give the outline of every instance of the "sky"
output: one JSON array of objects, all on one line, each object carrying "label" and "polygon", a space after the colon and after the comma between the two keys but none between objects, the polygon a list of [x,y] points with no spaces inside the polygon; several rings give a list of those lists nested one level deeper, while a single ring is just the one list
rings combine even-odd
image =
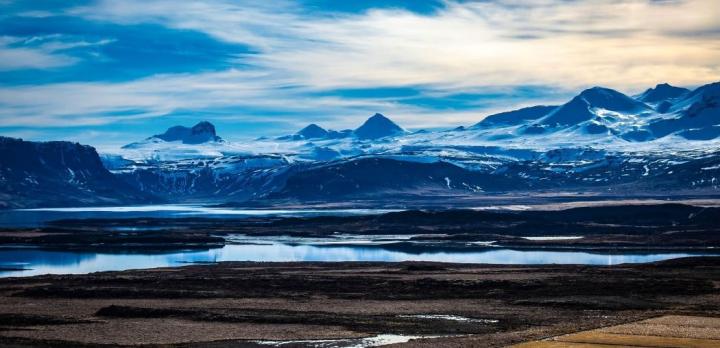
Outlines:
[{"label": "sky", "polygon": [[720,1],[714,0],[335,0],[21,0],[0,0],[0,135],[36,140],[70,140],[109,149],[157,134],[174,125],[190,126],[204,119],[215,124],[221,137],[233,141],[268,135],[290,134],[312,122],[331,129],[355,128],[375,112],[383,113],[407,129],[431,129],[473,124],[492,113],[533,105],[562,103],[585,88],[600,85],[633,95],[664,81],[689,88],[720,80]]}]

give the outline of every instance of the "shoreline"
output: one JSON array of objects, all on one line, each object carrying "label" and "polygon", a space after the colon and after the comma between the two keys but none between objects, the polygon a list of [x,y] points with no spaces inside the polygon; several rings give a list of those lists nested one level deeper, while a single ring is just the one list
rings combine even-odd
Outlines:
[{"label": "shoreline", "polygon": [[[17,271],[16,277],[48,273],[78,273],[135,268],[174,266],[179,262],[212,261],[384,261],[393,262],[411,260],[469,263],[550,264],[610,264],[653,261],[688,256],[720,255],[720,236],[717,224],[720,219],[720,208],[670,204],[590,207],[542,211],[428,210],[414,210],[372,215],[294,217],[257,217],[240,219],[200,218],[135,218],[58,220],[38,228],[0,229],[0,258],[15,262],[0,262],[0,267],[17,268],[16,262],[26,262],[22,267],[34,270]],[[14,276],[10,270],[2,276]]]},{"label": "shoreline", "polygon": [[89,246],[93,248],[151,247],[161,249],[185,245],[201,248],[221,247],[232,242],[232,235],[262,238],[276,236],[301,239],[310,238],[343,241],[342,236],[372,236],[377,239],[383,236],[408,236],[402,240],[394,241],[397,247],[410,243],[428,246],[469,247],[475,243],[517,249],[555,248],[573,250],[660,250],[664,248],[694,250],[720,248],[720,236],[716,233],[720,219],[720,207],[712,207],[668,203],[648,205],[617,205],[594,207],[578,207],[560,210],[534,210],[506,211],[459,209],[435,210],[409,210],[379,214],[299,217],[258,217],[234,218],[191,217],[187,218],[153,217],[67,219],[51,221],[44,226],[32,228],[0,228],[0,245],[63,247]]}]

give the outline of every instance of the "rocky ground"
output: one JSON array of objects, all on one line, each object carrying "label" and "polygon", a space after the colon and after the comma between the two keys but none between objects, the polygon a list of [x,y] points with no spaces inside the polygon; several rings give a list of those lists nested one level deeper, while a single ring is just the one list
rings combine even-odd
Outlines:
[{"label": "rocky ground", "polygon": [[[430,347],[453,347],[460,346],[499,347],[561,334],[619,324],[667,314],[720,316],[720,258],[698,257],[641,265],[597,266],[505,266],[428,263],[258,263],[238,262],[131,271],[0,279],[0,347],[46,346],[72,347],[102,345],[165,345],[186,347],[303,346],[341,347],[360,342],[363,337],[390,337],[392,342],[419,338],[397,346]],[[293,340],[312,340],[289,344]]]}]

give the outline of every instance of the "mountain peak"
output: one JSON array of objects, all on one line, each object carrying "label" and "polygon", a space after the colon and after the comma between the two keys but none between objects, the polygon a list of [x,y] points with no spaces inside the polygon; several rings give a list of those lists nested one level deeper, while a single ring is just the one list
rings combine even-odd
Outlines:
[{"label": "mountain peak", "polygon": [[598,93],[611,93],[615,92],[620,93],[610,88],[599,86],[594,86],[581,91],[580,95],[590,95]]},{"label": "mountain peak", "polygon": [[622,93],[612,89],[601,87],[592,87],[594,88],[587,89],[580,93],[576,98],[581,98],[588,103],[589,106],[595,108],[600,108],[613,111],[633,111],[641,109],[647,109],[648,107],[644,104]]},{"label": "mountain peak", "polygon": [[216,137],[216,133],[215,126],[211,123],[207,121],[201,121],[191,128],[191,134],[195,135],[202,134],[209,134]]},{"label": "mountain peak", "polygon": [[610,101],[618,100],[631,99],[622,93],[612,89],[598,86],[594,86],[596,87],[589,88],[582,91],[578,96],[586,100],[593,105],[606,103]]},{"label": "mountain peak", "polygon": [[602,109],[621,113],[642,111],[650,108],[647,105],[628,96],[612,89],[601,87],[593,87],[583,91],[567,103],[559,107],[540,120],[542,124],[553,126],[561,125],[565,126],[578,124],[582,122],[592,120],[596,115],[594,109]]},{"label": "mountain peak", "polygon": [[376,113],[367,120],[358,128],[353,133],[360,139],[375,139],[398,134],[405,132],[401,127],[396,124],[391,120],[380,113]]},{"label": "mountain peak", "polygon": [[209,142],[217,142],[223,140],[216,135],[216,130],[214,125],[207,121],[202,121],[190,128],[182,126],[176,126],[168,128],[165,133],[152,136],[149,139],[155,138],[170,142],[173,141],[181,141],[185,144],[197,144]]},{"label": "mountain peak", "polygon": [[328,131],[314,123],[305,127],[295,134],[302,136],[306,139],[323,138],[328,135]]},{"label": "mountain peak", "polygon": [[679,97],[685,95],[690,91],[687,89],[673,86],[667,83],[662,83],[657,85],[653,88],[650,88],[643,93],[637,97],[638,100],[649,103],[657,103],[665,101]]}]

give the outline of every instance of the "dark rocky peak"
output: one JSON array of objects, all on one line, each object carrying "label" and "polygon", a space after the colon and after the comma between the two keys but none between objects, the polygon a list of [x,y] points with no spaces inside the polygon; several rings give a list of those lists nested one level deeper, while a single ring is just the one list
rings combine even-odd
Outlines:
[{"label": "dark rocky peak", "polygon": [[220,137],[216,135],[216,131],[215,126],[211,123],[206,121],[202,121],[190,128],[182,126],[175,126],[170,128],[162,134],[155,135],[147,139],[150,140],[154,138],[169,142],[176,141],[180,141],[185,144],[198,144],[210,142],[218,142],[223,140]]},{"label": "dark rocky peak", "polygon": [[296,133],[296,134],[301,136],[306,139],[324,138],[328,136],[328,131],[314,123],[305,127],[301,130]]},{"label": "dark rocky peak", "polygon": [[391,120],[383,115],[378,113],[377,113],[371,117],[362,125],[354,131],[354,133],[358,139],[376,139],[380,138],[404,133],[405,131],[399,126]]},{"label": "dark rocky peak", "polygon": [[661,83],[663,84],[659,84],[653,88],[650,88],[636,98],[639,100],[646,103],[658,103],[666,101],[680,97],[690,92],[687,88],[676,87],[665,83]]}]

